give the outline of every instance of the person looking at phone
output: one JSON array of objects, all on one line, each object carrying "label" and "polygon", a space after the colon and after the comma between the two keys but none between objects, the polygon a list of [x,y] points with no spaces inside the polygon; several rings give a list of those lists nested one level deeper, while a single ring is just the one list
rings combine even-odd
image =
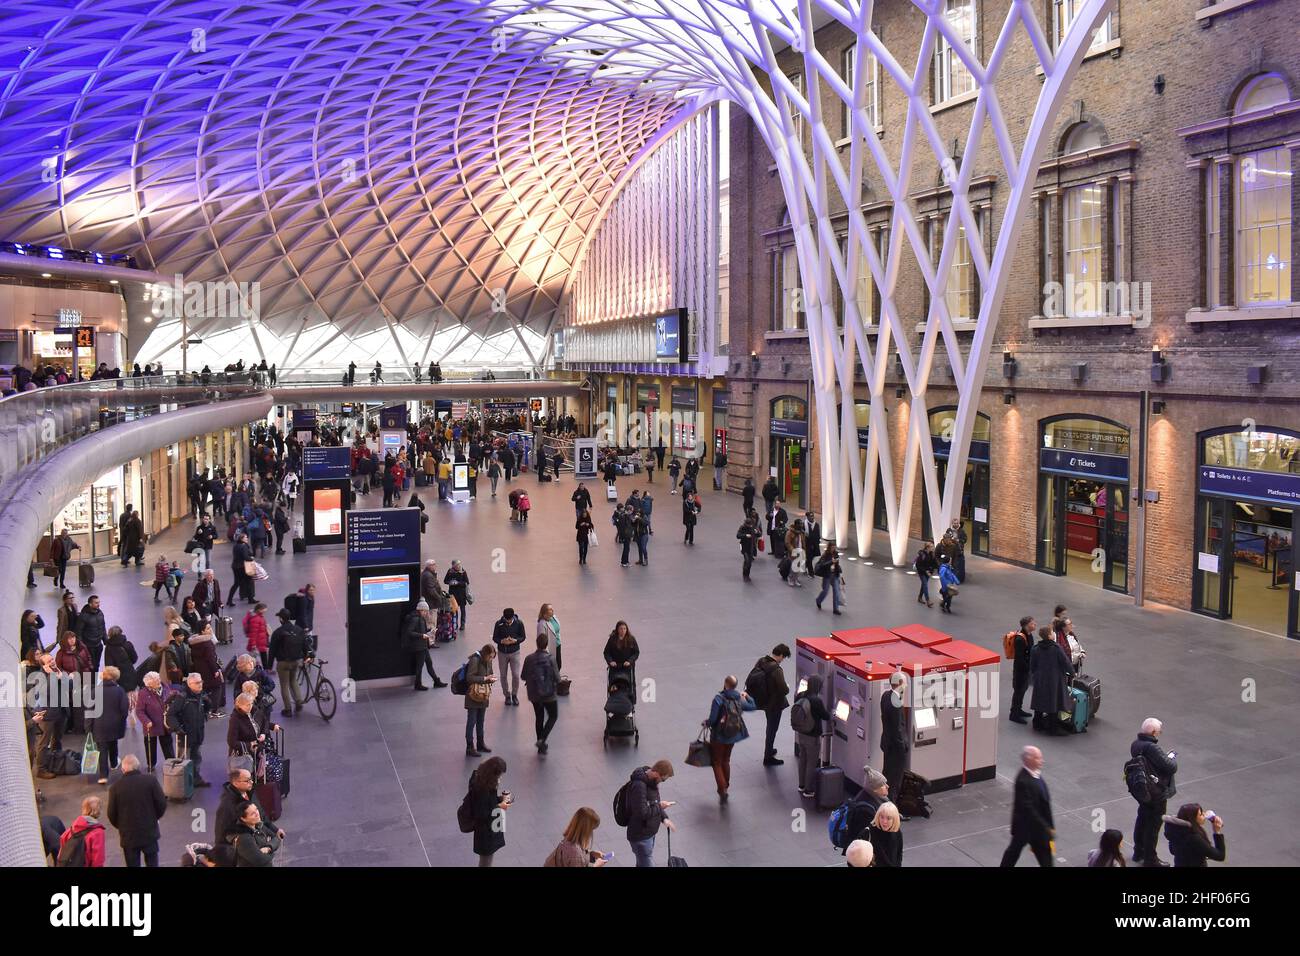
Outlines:
[{"label": "person looking at phone", "polygon": [[1152,799],[1139,803],[1134,828],[1134,847],[1133,862],[1150,867],[1161,867],[1170,865],[1158,857],[1158,838],[1161,821],[1167,811],[1168,801],[1176,794],[1175,777],[1177,769],[1177,755],[1174,751],[1165,752],[1158,742],[1163,730],[1162,721],[1149,716],[1142,723],[1140,732],[1130,748],[1130,758],[1142,757],[1150,776],[1154,778],[1152,789]]},{"label": "person looking at phone", "polygon": [[572,816],[565,830],[561,841],[543,864],[544,867],[603,867],[613,858],[613,853],[602,853],[590,847],[595,830],[600,824],[600,818],[594,809],[587,807],[580,807]]},{"label": "person looking at phone", "polygon": [[506,762],[501,757],[494,757],[487,760],[476,769],[471,776],[466,798],[473,820],[473,851],[479,858],[479,867],[491,867],[495,853],[505,846],[505,814],[514,801],[510,791],[498,791],[501,778],[507,770]]},{"label": "person looking at phone", "polygon": [[626,796],[627,820],[627,838],[636,860],[636,867],[652,867],[655,838],[661,826],[666,826],[669,831],[675,831],[675,825],[668,817],[666,811],[675,805],[675,801],[665,801],[660,798],[659,785],[674,775],[672,764],[667,760],[659,760],[653,766],[639,768],[632,773]]}]

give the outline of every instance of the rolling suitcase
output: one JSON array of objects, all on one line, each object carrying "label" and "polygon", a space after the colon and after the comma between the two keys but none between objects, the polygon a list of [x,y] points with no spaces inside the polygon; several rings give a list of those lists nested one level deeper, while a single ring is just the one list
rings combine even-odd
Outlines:
[{"label": "rolling suitcase", "polygon": [[1099,710],[1101,699],[1101,679],[1080,673],[1072,679],[1072,687],[1084,691],[1088,696],[1088,722],[1095,718]]},{"label": "rolling suitcase", "polygon": [[216,637],[219,644],[229,644],[233,642],[233,618],[223,616],[217,619],[216,630]]},{"label": "rolling suitcase", "polygon": [[294,537],[292,540],[292,552],[295,554],[302,554],[306,553],[306,547],[305,540],[300,537]]},{"label": "rolling suitcase", "polygon": [[163,767],[162,788],[165,796],[170,800],[182,802],[191,800],[194,790],[194,774],[193,765],[186,755],[187,749],[182,737],[177,757],[164,759]]},{"label": "rolling suitcase", "polygon": [[[833,810],[840,806],[844,800],[845,778],[843,769],[828,763],[817,768],[814,775],[815,804],[819,810]],[[826,750],[829,757],[829,746]]]},{"label": "rolling suitcase", "polygon": [[618,491],[613,483],[607,485],[607,501],[618,501]]},{"label": "rolling suitcase", "polygon": [[84,588],[88,588],[93,586],[95,579],[95,570],[93,565],[88,562],[83,562],[78,565],[78,582],[80,587]]},{"label": "rolling suitcase", "polygon": [[1086,732],[1090,717],[1089,710],[1089,697],[1088,692],[1072,686],[1069,690],[1069,699],[1070,709],[1068,713],[1068,718],[1065,722],[1066,729],[1075,734]]},{"label": "rolling suitcase", "polygon": [[279,784],[275,782],[261,782],[254,785],[254,794],[269,820],[273,822],[278,820],[282,814],[282,797]]}]

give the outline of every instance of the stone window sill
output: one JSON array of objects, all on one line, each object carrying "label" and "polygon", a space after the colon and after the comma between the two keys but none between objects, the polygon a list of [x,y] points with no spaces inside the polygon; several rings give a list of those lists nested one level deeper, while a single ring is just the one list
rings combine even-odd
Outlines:
[{"label": "stone window sill", "polygon": [[[978,325],[977,321],[968,319],[964,320],[956,320],[951,322],[953,331],[960,333],[963,332],[973,332],[977,329]],[[918,322],[915,326],[914,331],[919,334],[924,334],[927,327],[927,322]]]},{"label": "stone window sill", "polygon": [[[843,149],[849,147],[852,141],[852,136],[846,136],[836,141],[834,145],[838,149]],[[874,128],[878,138],[884,138],[885,128],[883,125],[878,125]]]},{"label": "stone window sill", "polygon": [[[1084,62],[1097,57],[1109,55],[1113,58],[1118,58],[1123,48],[1122,38],[1117,37],[1094,49],[1090,49],[1084,56]],[[1034,73],[1040,78],[1045,75],[1042,66],[1037,66]]]},{"label": "stone window sill", "polygon": [[1033,316],[1027,324],[1030,329],[1098,328],[1107,327],[1137,327],[1140,317],[1129,313],[1119,315],[1103,315],[1076,317],[1061,316],[1057,317]]},{"label": "stone window sill", "polygon": [[1279,303],[1279,304],[1242,307],[1221,307],[1210,309],[1195,308],[1188,311],[1185,317],[1187,322],[1193,323],[1229,321],[1260,321],[1286,319],[1300,319],[1300,303]]},{"label": "stone window sill", "polygon": [[808,331],[804,329],[791,330],[769,331],[764,333],[765,340],[770,341],[792,340],[805,339],[808,337]]},{"label": "stone window sill", "polygon": [[1218,2],[1210,4],[1195,13],[1196,20],[1201,21],[1202,26],[1208,26],[1213,18],[1252,5],[1259,0],[1218,0]]},{"label": "stone window sill", "polygon": [[929,109],[932,114],[936,114],[962,105],[966,103],[974,101],[979,95],[979,90],[977,88],[965,93],[955,96],[936,104],[932,105]]}]

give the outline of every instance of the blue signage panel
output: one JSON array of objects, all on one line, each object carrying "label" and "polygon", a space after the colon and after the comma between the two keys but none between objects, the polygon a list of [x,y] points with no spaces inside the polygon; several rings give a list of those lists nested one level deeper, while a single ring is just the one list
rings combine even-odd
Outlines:
[{"label": "blue signage panel", "polygon": [[1281,507],[1293,508],[1300,506],[1300,475],[1263,472],[1203,465],[1198,468],[1198,489],[1199,493],[1258,502]]},{"label": "blue signage panel", "polygon": [[452,399],[435,399],[434,404],[435,415],[440,416],[444,414],[450,415],[453,409]]},{"label": "blue signage panel", "polygon": [[729,392],[715,389],[712,394],[712,405],[715,410],[719,410],[726,411],[729,406]]},{"label": "blue signage panel", "polygon": [[483,403],[483,409],[486,414],[517,415],[525,411],[528,407],[527,401],[489,401]]},{"label": "blue signage panel", "polygon": [[808,435],[808,425],[806,421],[772,418],[770,422],[769,434],[773,436],[806,439]]},{"label": "blue signage panel", "polygon": [[696,406],[696,389],[693,387],[672,387],[671,392],[672,404],[674,408],[687,408],[694,409]]},{"label": "blue signage panel", "polygon": [[420,561],[420,512],[417,507],[379,510],[349,511],[346,516],[347,536],[347,562],[349,567],[399,565],[418,565]]},{"label": "blue signage panel", "polygon": [[315,428],[317,424],[317,409],[312,408],[308,409],[304,408],[300,408],[291,410],[291,427],[293,431],[302,430],[309,430]]},{"label": "blue signage panel", "polygon": [[384,408],[380,414],[380,429],[404,429],[407,424],[407,407],[403,404]]},{"label": "blue signage panel", "polygon": [[1040,471],[1100,481],[1111,481],[1127,483],[1129,479],[1129,459],[1125,457],[1065,449],[1043,448],[1040,453]]},{"label": "blue signage panel", "polygon": [[[970,444],[970,450],[967,461],[978,463],[990,463],[990,441],[972,440]],[[932,435],[932,448],[936,458],[946,459],[950,457],[951,441],[940,436]]]},{"label": "blue signage panel", "polygon": [[656,359],[663,361],[686,362],[685,352],[683,348],[683,318],[684,310],[677,310],[654,318],[655,327]]},{"label": "blue signage panel", "polygon": [[350,477],[350,448],[343,446],[305,446],[302,450],[303,476],[305,480],[324,480]]}]

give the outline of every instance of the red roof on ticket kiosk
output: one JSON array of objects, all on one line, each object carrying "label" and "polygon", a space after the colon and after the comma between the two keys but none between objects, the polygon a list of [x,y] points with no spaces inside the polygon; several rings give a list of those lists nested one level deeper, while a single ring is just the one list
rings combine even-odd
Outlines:
[{"label": "red roof on ticket kiosk", "polygon": [[943,653],[955,659],[962,661],[968,667],[972,667],[997,663],[1000,659],[1001,655],[995,651],[987,649],[966,641],[954,640],[941,646]]},{"label": "red roof on ticket kiosk", "polygon": [[894,634],[914,644],[924,647],[945,643],[952,640],[951,636],[938,631],[923,624],[910,624],[897,627],[891,629]]},{"label": "red roof on ticket kiosk", "polygon": [[854,649],[846,646],[833,637],[825,636],[821,637],[799,638],[796,641],[796,646],[807,650],[816,656],[824,660],[835,660],[855,653]]},{"label": "red roof on ticket kiosk", "polygon": [[868,627],[854,629],[833,631],[830,635],[847,646],[857,648],[889,643],[897,641],[898,637],[894,632],[882,627]]},{"label": "red roof on ticket kiosk", "polygon": [[857,653],[839,659],[840,665],[862,680],[868,681],[887,680],[894,673],[895,669],[893,665],[879,658],[869,659],[869,654]]}]

